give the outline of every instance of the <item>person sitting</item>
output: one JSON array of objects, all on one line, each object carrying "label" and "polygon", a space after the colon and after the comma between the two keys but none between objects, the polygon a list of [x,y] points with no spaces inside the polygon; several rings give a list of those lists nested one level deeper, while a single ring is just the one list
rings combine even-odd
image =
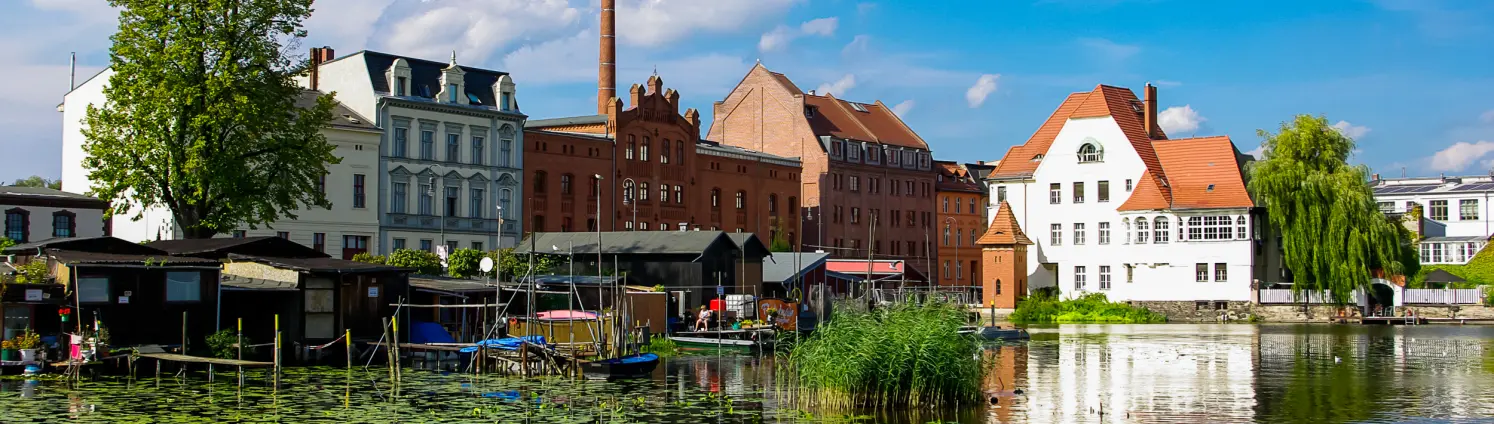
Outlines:
[{"label": "person sitting", "polygon": [[706,308],[707,307],[703,305],[699,307],[698,316],[695,327],[695,331],[704,331],[708,330],[712,311]]}]

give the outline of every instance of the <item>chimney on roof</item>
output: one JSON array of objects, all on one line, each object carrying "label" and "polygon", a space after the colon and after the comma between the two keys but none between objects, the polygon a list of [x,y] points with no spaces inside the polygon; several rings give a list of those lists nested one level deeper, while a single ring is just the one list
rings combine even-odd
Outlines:
[{"label": "chimney on roof", "polygon": [[1147,82],[1144,89],[1143,112],[1144,116],[1143,119],[1147,134],[1150,139],[1161,139],[1158,125],[1157,100],[1158,102],[1156,87]]},{"label": "chimney on roof", "polygon": [[334,50],[326,46],[321,47],[314,47],[310,49],[310,88],[313,90],[319,90],[319,67],[324,63],[331,61],[334,57]]},{"label": "chimney on roof", "polygon": [[1372,174],[1372,181],[1381,181],[1380,174],[1376,173],[1374,174]]},{"label": "chimney on roof", "polygon": [[615,37],[615,0],[601,0],[600,28],[601,32],[600,43],[598,87],[598,114],[606,114],[609,100],[616,96],[615,57],[616,52]]}]

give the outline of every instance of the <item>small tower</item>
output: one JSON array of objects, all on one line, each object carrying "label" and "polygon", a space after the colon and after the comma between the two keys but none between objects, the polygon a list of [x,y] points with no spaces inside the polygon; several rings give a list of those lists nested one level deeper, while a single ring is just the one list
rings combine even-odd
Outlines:
[{"label": "small tower", "polygon": [[999,308],[1015,308],[1016,302],[1027,294],[1027,246],[1035,244],[1023,232],[1017,222],[1009,204],[1003,201],[998,205],[998,209],[992,222],[985,233],[976,241],[982,248],[981,284],[983,288],[982,306],[994,305]]}]

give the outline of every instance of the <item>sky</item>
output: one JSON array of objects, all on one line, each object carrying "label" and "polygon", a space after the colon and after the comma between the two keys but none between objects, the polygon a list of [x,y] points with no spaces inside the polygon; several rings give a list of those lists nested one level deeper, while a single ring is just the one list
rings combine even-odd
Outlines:
[{"label": "sky", "polygon": [[[930,145],[938,159],[965,161],[999,160],[1010,145],[1023,143],[1070,92],[1089,91],[1099,83],[1140,90],[1148,82],[1159,86],[1160,122],[1171,137],[1229,135],[1241,152],[1259,151],[1261,129],[1273,131],[1297,114],[1322,115],[1359,143],[1353,160],[1387,177],[1485,174],[1494,171],[1494,42],[1494,0],[1329,0],[1307,1],[1079,0],[916,1],[788,0],[618,0],[619,93],[655,72],[709,123],[711,103],[723,98],[756,62],[786,75],[802,88],[854,101],[887,103]],[[314,46],[330,46],[341,56],[365,49],[445,61],[455,52],[461,64],[512,73],[523,112],[535,119],[595,113],[599,0],[317,0],[297,55]],[[78,53],[77,82],[108,66],[110,38],[118,15],[104,0],[0,0],[0,86],[0,149],[9,160],[0,169],[0,182],[34,175],[60,177],[61,114],[56,109],[69,86],[69,52]]]}]

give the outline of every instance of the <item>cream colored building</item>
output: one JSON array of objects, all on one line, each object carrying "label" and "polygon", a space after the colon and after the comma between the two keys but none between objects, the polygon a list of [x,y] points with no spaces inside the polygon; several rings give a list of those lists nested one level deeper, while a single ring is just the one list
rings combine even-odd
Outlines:
[{"label": "cream colored building", "polygon": [[489,249],[515,246],[521,226],[522,130],[525,117],[519,112],[514,83],[506,73],[457,65],[455,55],[444,63],[363,50],[344,57],[335,57],[331,48],[312,48],[313,70],[302,82],[310,88],[337,93],[340,100],[359,115],[372,117],[383,131],[377,172],[380,176],[376,192],[370,192],[370,201],[378,205],[379,232],[377,252],[384,253],[401,248],[431,250],[442,244],[455,248]]},{"label": "cream colored building", "polygon": [[[339,103],[333,111],[334,119],[321,131],[335,148],[334,154],[342,159],[341,163],[329,166],[327,176],[321,184],[332,208],[311,207],[295,211],[296,219],[285,218],[260,228],[247,228],[221,233],[217,237],[281,235],[301,244],[319,249],[336,257],[348,258],[360,251],[378,251],[379,224],[375,192],[380,183],[378,150],[382,133],[371,120]],[[64,191],[79,194],[87,193],[93,184],[82,164],[84,160],[82,122],[89,105],[102,105],[105,101],[104,90],[113,71],[107,69],[67,93],[61,108],[64,129],[62,156]],[[166,207],[134,208],[129,213],[115,216],[110,224],[114,236],[133,241],[177,239],[182,233]],[[321,92],[307,90],[296,103],[304,107],[313,104]],[[133,219],[138,211],[141,219]]]}]

